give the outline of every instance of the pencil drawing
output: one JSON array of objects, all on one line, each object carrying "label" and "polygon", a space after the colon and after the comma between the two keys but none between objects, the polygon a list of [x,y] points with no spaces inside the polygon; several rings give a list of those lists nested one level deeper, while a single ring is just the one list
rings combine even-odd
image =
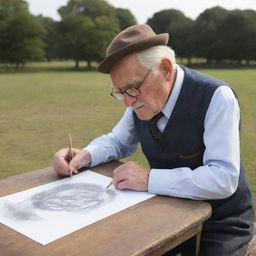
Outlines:
[{"label": "pencil drawing", "polygon": [[15,203],[15,204],[8,201],[4,203],[2,208],[3,214],[6,217],[10,219],[19,221],[30,220],[41,220],[42,218],[40,217],[35,213],[31,204],[28,200],[27,202]]},{"label": "pencil drawing", "polygon": [[75,213],[79,213],[94,209],[103,205],[110,201],[114,198],[115,194],[114,190],[107,190],[103,187],[95,184],[87,183],[71,183],[58,186],[51,189],[40,192],[25,200],[21,202],[17,203],[5,202],[2,208],[4,215],[11,219],[18,220],[41,220],[40,214],[37,210],[48,211],[63,211]]},{"label": "pencil drawing", "polygon": [[57,211],[80,212],[86,210],[91,207],[96,207],[101,205],[112,199],[115,193],[111,190],[107,190],[98,185],[93,184],[79,183],[73,183],[71,184],[65,184],[49,190],[48,191],[44,191],[35,195],[31,198],[33,206],[38,209],[52,211]]}]

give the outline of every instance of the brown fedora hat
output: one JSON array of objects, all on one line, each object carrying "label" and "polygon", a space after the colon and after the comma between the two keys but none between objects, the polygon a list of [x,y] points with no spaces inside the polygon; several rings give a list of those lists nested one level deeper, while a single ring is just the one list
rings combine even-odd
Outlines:
[{"label": "brown fedora hat", "polygon": [[106,51],[106,57],[99,65],[97,69],[100,72],[104,73],[108,73],[113,65],[123,57],[129,54],[136,52],[158,45],[167,45],[169,37],[168,33],[160,34],[157,35],[150,26],[144,24],[142,25],[134,25],[127,28],[119,33],[112,41]]}]

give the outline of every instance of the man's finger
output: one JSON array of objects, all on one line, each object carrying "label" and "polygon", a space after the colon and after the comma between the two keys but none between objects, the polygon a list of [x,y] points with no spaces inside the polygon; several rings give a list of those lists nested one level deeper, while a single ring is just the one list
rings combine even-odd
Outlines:
[{"label": "man's finger", "polygon": [[130,180],[122,180],[124,181],[120,181],[117,185],[117,189],[121,190],[130,189],[131,189],[131,185],[129,181]]},{"label": "man's finger", "polygon": [[118,188],[118,184],[121,182],[126,181],[124,180],[128,180],[128,178],[129,174],[126,172],[119,172],[115,174],[114,173],[113,180],[113,186],[114,184],[115,188]]},{"label": "man's finger", "polygon": [[77,156],[76,154],[70,162],[69,165],[69,169],[73,171],[79,169],[83,167],[83,161],[79,155],[77,153]]}]

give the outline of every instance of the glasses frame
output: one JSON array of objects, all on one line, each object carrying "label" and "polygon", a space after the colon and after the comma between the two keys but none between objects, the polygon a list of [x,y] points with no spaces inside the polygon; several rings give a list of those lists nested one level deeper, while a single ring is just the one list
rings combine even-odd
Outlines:
[{"label": "glasses frame", "polygon": [[[123,100],[124,98],[124,94],[126,94],[130,96],[131,97],[136,97],[140,95],[141,93],[140,88],[143,84],[148,76],[152,70],[150,69],[149,68],[145,76],[142,81],[139,82],[135,87],[129,88],[123,91],[114,91],[114,87],[111,93],[109,94],[113,97],[118,100]],[[134,91],[134,93],[129,93],[129,91]]]}]

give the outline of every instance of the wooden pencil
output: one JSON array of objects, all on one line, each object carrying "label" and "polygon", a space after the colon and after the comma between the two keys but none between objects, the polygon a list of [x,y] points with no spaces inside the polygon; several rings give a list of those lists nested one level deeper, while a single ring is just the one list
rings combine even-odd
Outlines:
[{"label": "wooden pencil", "polygon": [[[70,133],[69,135],[69,141],[68,145],[69,143],[68,154],[68,162],[70,162],[71,161],[73,157],[72,150],[72,137]],[[72,170],[70,170],[70,177],[72,177]]]}]

